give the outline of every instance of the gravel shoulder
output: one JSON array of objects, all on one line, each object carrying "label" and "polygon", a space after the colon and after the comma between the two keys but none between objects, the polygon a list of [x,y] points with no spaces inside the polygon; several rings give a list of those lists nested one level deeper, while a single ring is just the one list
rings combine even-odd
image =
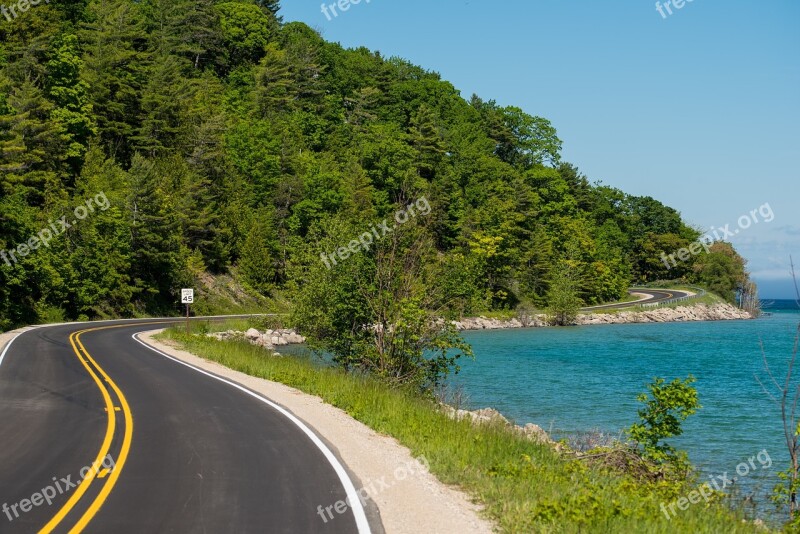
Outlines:
[{"label": "gravel shoulder", "polygon": [[[473,503],[465,493],[441,483],[426,469],[424,459],[414,459],[409,450],[401,445],[393,438],[379,434],[351,417],[341,410],[325,403],[319,398],[284,385],[240,373],[153,339],[160,329],[140,335],[141,340],[175,358],[243,385],[281,405],[308,424],[321,437],[334,447],[340,458],[354,476],[357,489],[365,491],[379,511],[386,534],[416,534],[423,532],[434,534],[473,534],[493,532],[493,524],[479,515],[482,507]],[[335,522],[335,509],[332,514]]]}]

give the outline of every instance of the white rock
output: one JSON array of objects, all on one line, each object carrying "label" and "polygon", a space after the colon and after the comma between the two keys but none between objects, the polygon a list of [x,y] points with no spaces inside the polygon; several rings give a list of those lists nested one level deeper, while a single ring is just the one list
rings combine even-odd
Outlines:
[{"label": "white rock", "polygon": [[288,344],[286,340],[282,337],[273,335],[271,338],[271,341],[274,346],[279,346],[286,345]]}]

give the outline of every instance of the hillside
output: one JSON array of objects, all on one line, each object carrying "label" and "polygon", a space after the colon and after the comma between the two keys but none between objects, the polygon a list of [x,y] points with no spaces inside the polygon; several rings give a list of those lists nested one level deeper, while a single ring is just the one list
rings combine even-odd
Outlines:
[{"label": "hillside", "polygon": [[[232,276],[259,302],[260,296],[293,296],[329,270],[375,272],[374,258],[390,245],[396,253],[426,243],[411,256],[427,287],[437,289],[424,306],[457,315],[527,305],[542,307],[565,287],[588,305],[618,299],[632,283],[677,278],[704,285],[731,299],[749,283],[742,259],[728,244],[716,244],[672,266],[661,259],[695,242],[701,232],[686,225],[677,211],[649,197],[632,196],[608,186],[596,184],[560,156],[562,143],[549,120],[475,96],[467,99],[435,72],[362,48],[348,51],[302,24],[281,22],[276,1],[148,0],[50,0],[0,23],[0,251],[0,329],[57,318],[88,318],[177,312],[180,287],[194,287],[210,276]],[[331,279],[342,293],[347,281]]]}]

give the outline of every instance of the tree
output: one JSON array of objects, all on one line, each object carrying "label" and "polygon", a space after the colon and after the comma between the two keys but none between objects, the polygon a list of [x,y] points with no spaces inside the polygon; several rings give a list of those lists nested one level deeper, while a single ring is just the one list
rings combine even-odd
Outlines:
[{"label": "tree", "polygon": [[270,12],[273,16],[277,16],[277,14],[280,9],[280,0],[256,0],[256,4]]},{"label": "tree", "polygon": [[256,72],[256,97],[258,108],[264,118],[272,114],[289,111],[292,107],[297,91],[294,85],[289,61],[285,50],[281,49],[277,43],[272,42],[266,46],[263,57]]},{"label": "tree", "polygon": [[213,0],[150,0],[152,12],[155,19],[151,30],[155,51],[160,55],[169,54],[181,58],[189,69],[198,72],[208,66],[220,66],[225,55],[222,45],[223,41],[219,13],[215,8]]},{"label": "tree", "polygon": [[148,82],[141,92],[140,125],[134,137],[135,147],[150,158],[167,155],[175,151],[184,128],[184,111],[187,99],[191,98],[192,88],[188,80],[181,75],[179,59],[171,55],[158,55],[148,70]]},{"label": "tree", "polygon": [[459,336],[451,323],[441,321],[436,312],[441,302],[425,261],[432,253],[431,242],[422,229],[410,224],[404,225],[383,241],[340,261],[328,268],[320,259],[318,252],[325,253],[335,250],[341,236],[359,235],[359,227],[342,221],[331,222],[324,232],[316,235],[322,247],[308,250],[299,278],[293,321],[308,337],[313,348],[333,354],[334,361],[345,370],[366,372],[395,387],[406,386],[430,393],[453,369],[457,371],[456,360],[463,355],[471,356],[471,349]]},{"label": "tree", "polygon": [[67,34],[60,37],[53,46],[57,46],[52,58],[46,63],[47,71],[46,91],[49,97],[57,106],[51,113],[50,117],[56,124],[61,124],[64,131],[63,140],[66,151],[65,155],[70,163],[73,173],[78,173],[91,139],[98,133],[93,116],[93,108],[89,99],[89,87],[85,80],[80,79],[80,72],[84,64],[80,56],[78,37],[72,34]]},{"label": "tree", "polygon": [[272,39],[278,28],[274,17],[267,14],[256,5],[238,2],[224,2],[215,6],[220,15],[221,36],[223,45],[228,52],[228,66],[231,70],[244,63],[257,63],[264,55],[266,47]]},{"label": "tree", "polygon": [[670,260],[669,256],[674,256],[682,249],[687,249],[691,246],[692,242],[675,234],[661,234],[645,233],[637,239],[634,251],[636,260],[633,266],[636,279],[640,283],[649,281],[682,279],[691,275],[696,258],[691,258],[690,261]]},{"label": "tree", "polygon": [[154,162],[137,155],[134,159],[131,168],[131,191],[127,207],[131,221],[131,245],[133,252],[131,274],[138,291],[142,291],[143,305],[152,310],[163,310],[174,302],[175,292],[190,281],[182,245],[180,220],[174,206],[176,202],[174,185],[170,183],[167,168],[164,161]]},{"label": "tree", "polygon": [[550,122],[542,118],[529,115],[519,108],[514,106],[498,107],[495,101],[484,102],[474,95],[470,104],[481,113],[488,134],[496,143],[495,154],[503,161],[523,170],[546,164],[557,165],[560,161],[560,154],[562,143]]},{"label": "tree", "polygon": [[0,163],[0,188],[8,190],[16,186],[21,187],[35,194],[31,199],[39,205],[44,201],[45,190],[50,186],[54,186],[64,175],[63,163],[67,157],[65,143],[68,135],[62,123],[52,121],[52,114],[55,107],[32,81],[27,81],[9,93],[6,104],[6,113],[0,116],[0,154],[4,155]]},{"label": "tree", "polygon": [[87,85],[92,107],[102,142],[107,154],[112,155],[125,164],[129,163],[132,154],[131,139],[138,127],[141,94],[140,90],[145,84],[145,64],[148,60],[147,37],[142,5],[124,0],[91,0],[87,8],[88,21],[83,24],[80,36],[85,50],[84,61],[81,76]]},{"label": "tree", "polygon": [[679,473],[685,473],[688,468],[688,461],[684,452],[679,453],[674,447],[662,441],[666,438],[680,436],[683,432],[681,424],[700,407],[697,390],[691,385],[697,380],[690,375],[685,379],[675,379],[667,384],[664,378],[656,378],[647,388],[650,394],[644,393],[637,396],[638,401],[646,405],[638,411],[641,422],[632,424],[627,433],[642,448],[643,456],[659,465],[671,466]]},{"label": "tree", "polygon": [[347,122],[355,127],[359,131],[364,132],[363,126],[367,123],[374,121],[379,117],[373,113],[381,96],[381,91],[373,87],[365,87],[354,92],[353,96],[344,98],[344,105],[346,112]]},{"label": "tree", "polygon": [[88,199],[105,199],[105,204],[98,203],[89,217],[73,228],[70,237],[71,246],[70,255],[70,295],[68,311],[74,316],[95,317],[133,316],[136,311],[134,303],[142,288],[136,287],[130,275],[133,255],[131,239],[131,220],[127,217],[126,202],[129,194],[130,178],[112,159],[106,158],[99,147],[93,147],[88,154],[81,174],[76,183],[76,192],[73,198],[73,205],[83,204]]},{"label": "tree", "polygon": [[551,284],[546,296],[547,306],[548,323],[557,326],[565,326],[573,324],[578,314],[582,302],[578,295],[578,290],[574,263],[563,259],[551,275]]},{"label": "tree", "polygon": [[273,290],[276,276],[273,255],[270,250],[270,245],[274,240],[272,233],[269,228],[270,217],[264,209],[255,214],[249,231],[240,251],[239,270],[244,281],[251,287],[263,295],[267,295]]},{"label": "tree", "polygon": [[716,242],[709,247],[709,253],[698,257],[693,265],[694,275],[694,280],[705,286],[711,291],[721,296],[730,303],[735,303],[737,295],[750,280],[745,267],[746,262],[735,250],[731,244],[723,242]]},{"label": "tree", "polygon": [[436,123],[436,118],[431,109],[424,105],[413,115],[409,131],[409,139],[417,154],[416,161],[417,171],[421,177],[429,180],[434,178],[436,169],[443,158],[446,150]]}]

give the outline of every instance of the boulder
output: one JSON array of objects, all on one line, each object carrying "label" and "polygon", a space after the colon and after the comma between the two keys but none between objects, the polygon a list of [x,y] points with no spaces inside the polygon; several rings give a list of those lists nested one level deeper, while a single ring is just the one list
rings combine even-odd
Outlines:
[{"label": "boulder", "polygon": [[539,426],[531,423],[527,423],[524,427],[521,428],[521,433],[528,439],[535,442],[540,443],[553,443],[553,442],[549,435]]},{"label": "boulder", "polygon": [[293,332],[290,333],[283,337],[289,344],[300,344],[305,343],[306,339],[298,334]]}]

